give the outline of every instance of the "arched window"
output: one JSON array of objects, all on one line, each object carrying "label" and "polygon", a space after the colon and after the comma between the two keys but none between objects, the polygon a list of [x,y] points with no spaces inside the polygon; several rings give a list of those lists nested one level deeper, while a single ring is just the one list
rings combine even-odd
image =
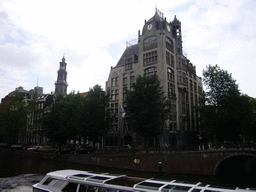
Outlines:
[{"label": "arched window", "polygon": [[156,67],[153,67],[145,69],[144,73],[145,73],[146,76],[148,76],[152,75],[157,74],[157,68]]}]

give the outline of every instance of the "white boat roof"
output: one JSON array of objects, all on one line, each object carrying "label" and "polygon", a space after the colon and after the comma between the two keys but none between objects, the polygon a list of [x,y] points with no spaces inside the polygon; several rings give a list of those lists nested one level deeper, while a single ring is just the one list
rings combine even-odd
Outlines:
[{"label": "white boat roof", "polygon": [[67,170],[54,171],[47,174],[47,176],[56,179],[65,180],[69,182],[92,185],[109,187],[114,186],[118,189],[118,186],[124,188],[126,186],[120,186],[118,183],[122,180],[132,181],[132,183],[129,187],[135,191],[192,191],[222,191],[226,192],[237,191],[256,191],[256,190],[234,188],[224,188],[203,183],[199,182],[188,182],[173,180],[153,179],[155,178],[147,179],[143,178],[129,177],[125,175],[117,174],[106,173],[102,173],[91,171],[84,171],[67,169]]}]

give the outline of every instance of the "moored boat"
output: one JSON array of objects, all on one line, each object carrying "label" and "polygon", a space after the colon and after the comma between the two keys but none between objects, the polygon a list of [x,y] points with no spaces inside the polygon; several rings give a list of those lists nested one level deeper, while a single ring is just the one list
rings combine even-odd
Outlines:
[{"label": "moored boat", "polygon": [[58,171],[54,171],[46,174],[46,176],[38,183],[33,186],[33,192],[126,192],[130,191],[151,192],[176,192],[180,191],[199,192],[219,192],[244,191],[248,192],[256,190],[247,188],[248,189],[232,188],[224,188],[198,182],[188,182],[173,180],[156,179],[152,178],[148,179],[144,178],[130,177],[126,175],[106,173],[102,173],[90,171],[70,170],[62,170]]}]

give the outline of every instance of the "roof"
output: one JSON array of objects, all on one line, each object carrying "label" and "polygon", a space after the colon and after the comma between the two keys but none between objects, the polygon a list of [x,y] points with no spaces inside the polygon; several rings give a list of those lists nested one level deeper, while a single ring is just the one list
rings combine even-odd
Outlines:
[{"label": "roof", "polygon": [[[225,192],[240,191],[255,191],[248,189],[247,190],[234,187],[230,188],[223,188],[204,183],[198,182],[187,182],[175,180],[155,179],[153,178],[149,179],[143,178],[129,177],[125,175],[120,174],[102,173],[91,171],[67,170],[62,170],[60,171],[56,171],[48,173],[47,176],[55,179],[59,179],[63,181],[68,181],[72,183],[77,183],[99,187],[103,187],[116,189],[124,191],[138,191],[143,192],[143,191],[147,192],[152,191],[202,191],[221,191]],[[42,184],[38,187],[42,187],[46,188],[51,185],[51,184],[43,186],[47,178],[43,178],[40,183]],[[51,181],[51,183],[55,185],[56,181]]]},{"label": "roof", "polygon": [[80,93],[81,96],[87,96],[89,92],[83,92],[85,93]]},{"label": "roof", "polygon": [[139,45],[137,44],[130,46],[126,48],[122,56],[118,62],[116,66],[117,67],[124,66],[125,64],[125,58],[127,58],[129,56],[134,55],[138,55],[138,53]]}]

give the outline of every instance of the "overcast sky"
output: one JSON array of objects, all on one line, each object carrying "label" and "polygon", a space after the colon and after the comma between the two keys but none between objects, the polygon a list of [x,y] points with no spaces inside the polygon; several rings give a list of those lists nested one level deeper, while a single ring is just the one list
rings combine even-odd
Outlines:
[{"label": "overcast sky", "polygon": [[137,38],[138,30],[142,30],[145,20],[149,20],[155,13],[155,7],[162,11],[168,22],[173,21],[175,14],[182,24],[183,49],[189,59],[196,67],[198,76],[202,76],[202,72],[209,64],[213,65],[217,64],[223,69],[228,71],[237,82],[242,93],[256,98],[255,78],[256,74],[256,0],[250,0],[172,0],[160,1],[142,0],[138,1],[130,0],[123,1],[119,0],[115,1],[57,0],[0,0],[0,99],[5,97],[9,93],[21,85],[27,91],[38,85],[44,88],[44,94],[55,90],[55,84],[60,61],[65,53],[67,68],[68,91],[85,92],[98,83],[104,88],[110,72],[111,66],[115,66],[125,49],[127,41]]}]

